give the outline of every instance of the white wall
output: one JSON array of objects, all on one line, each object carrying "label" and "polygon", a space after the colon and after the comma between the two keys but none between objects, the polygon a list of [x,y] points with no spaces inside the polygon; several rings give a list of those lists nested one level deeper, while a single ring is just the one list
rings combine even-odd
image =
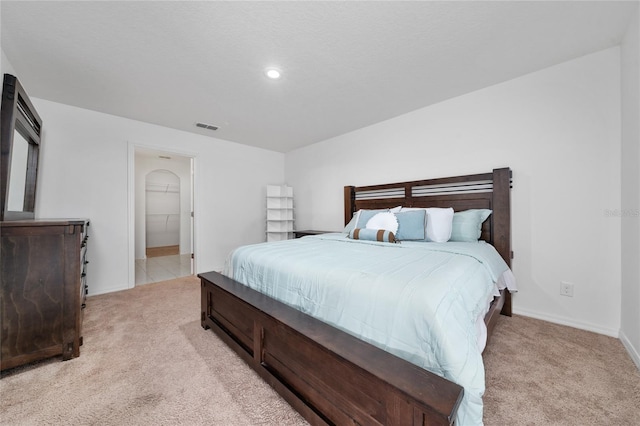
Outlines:
[{"label": "white wall", "polygon": [[622,97],[622,211],[622,272],[621,339],[631,354],[636,364],[640,369],[640,218],[638,214],[640,210],[640,129],[639,119],[640,115],[640,43],[639,18],[640,8],[638,8],[627,31],[621,47]]},{"label": "white wall", "polygon": [[2,74],[3,78],[5,73],[16,75],[15,70],[3,51],[2,50],[0,57],[0,70]]},{"label": "white wall", "polygon": [[[301,229],[339,230],[343,227],[343,185],[362,185],[484,172],[508,165],[513,170],[512,219],[514,260],[513,265],[520,291],[514,298],[514,312],[617,336],[620,324],[620,220],[604,213],[620,207],[620,48],[612,48],[453,99],[286,154],[286,180],[296,191],[296,226]],[[569,281],[575,284],[574,297],[559,296],[560,281]]]},{"label": "white wall", "polygon": [[180,180],[180,205],[179,209],[180,217],[179,242],[181,254],[191,253],[191,237],[190,222],[191,200],[191,169],[190,158],[179,156],[169,153],[170,160],[160,158],[156,155],[145,154],[143,150],[136,150],[135,159],[135,259],[146,259],[146,249],[148,245],[146,241],[146,220],[145,185],[148,174],[156,170],[167,170],[175,174]]},{"label": "white wall", "polygon": [[264,241],[266,215],[264,207],[265,188],[268,183],[283,182],[284,158],[283,154],[153,125],[39,99],[31,99],[43,120],[43,133],[36,210],[36,217],[87,217],[91,219],[89,256],[89,294],[98,294],[128,288],[130,284],[129,265],[135,255],[133,245],[129,243],[129,201],[128,162],[131,143],[153,149],[184,152],[195,157],[194,171],[195,189],[195,248],[197,272],[220,269],[229,252],[236,246]]}]

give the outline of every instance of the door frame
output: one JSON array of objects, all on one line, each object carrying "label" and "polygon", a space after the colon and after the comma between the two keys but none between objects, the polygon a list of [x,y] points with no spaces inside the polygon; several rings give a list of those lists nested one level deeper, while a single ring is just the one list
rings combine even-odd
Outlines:
[{"label": "door frame", "polygon": [[131,289],[135,287],[135,193],[135,153],[137,149],[154,151],[170,155],[177,155],[191,158],[191,190],[192,216],[191,220],[192,268],[192,272],[195,274],[197,270],[198,248],[198,242],[196,237],[198,225],[196,210],[197,208],[197,201],[195,196],[197,185],[196,173],[197,169],[197,154],[191,152],[143,144],[132,141],[128,141],[128,174],[127,181],[128,189],[127,194],[128,232],[128,277],[127,288]]}]

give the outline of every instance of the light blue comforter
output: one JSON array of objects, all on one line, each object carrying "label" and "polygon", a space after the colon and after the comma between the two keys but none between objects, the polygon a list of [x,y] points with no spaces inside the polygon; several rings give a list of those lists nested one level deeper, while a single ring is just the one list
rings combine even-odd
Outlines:
[{"label": "light blue comforter", "polygon": [[223,273],[242,283],[417,365],[444,377],[464,387],[464,396],[458,413],[457,424],[464,426],[482,424],[482,397],[485,387],[483,359],[477,345],[476,319],[486,312],[487,304],[492,297],[497,279],[508,267],[492,246],[483,242],[473,243],[434,243],[420,242],[384,243],[349,239],[343,234],[326,234],[298,239],[245,246],[236,249],[228,258]]}]

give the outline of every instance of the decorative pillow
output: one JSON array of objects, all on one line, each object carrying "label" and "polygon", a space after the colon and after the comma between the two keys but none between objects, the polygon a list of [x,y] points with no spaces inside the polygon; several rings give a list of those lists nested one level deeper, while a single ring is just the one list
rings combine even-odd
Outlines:
[{"label": "decorative pillow", "polygon": [[390,209],[381,209],[371,210],[361,209],[355,212],[352,218],[343,230],[343,233],[348,233],[357,227],[361,228],[365,228],[368,221],[374,216],[379,213],[384,212],[388,212],[391,210],[400,210],[400,206]]},{"label": "decorative pillow", "polygon": [[394,233],[387,230],[381,229],[366,229],[356,228],[349,232],[349,238],[353,239],[357,239],[375,241],[395,243],[396,241]]},{"label": "decorative pillow", "polygon": [[491,215],[492,210],[486,209],[470,209],[464,211],[453,213],[452,230],[450,241],[471,242],[479,241],[481,234],[482,223]]},{"label": "decorative pillow", "polygon": [[366,228],[366,225],[369,220],[378,213],[387,212],[390,210],[388,209],[384,209],[368,210],[362,209],[355,213],[359,216],[355,225],[356,228]]},{"label": "decorative pillow", "polygon": [[453,208],[425,208],[427,219],[426,231],[427,241],[440,242],[446,242],[450,239],[452,231],[452,224],[454,212]]},{"label": "decorative pillow", "polygon": [[366,229],[370,229],[379,230],[377,229],[387,230],[395,234],[398,229],[398,221],[394,213],[387,212],[384,212],[375,214],[366,224]]},{"label": "decorative pillow", "polygon": [[395,236],[397,240],[425,240],[426,236],[425,231],[425,223],[426,213],[424,209],[416,209],[418,210],[402,211],[395,213],[398,223],[398,229]]}]

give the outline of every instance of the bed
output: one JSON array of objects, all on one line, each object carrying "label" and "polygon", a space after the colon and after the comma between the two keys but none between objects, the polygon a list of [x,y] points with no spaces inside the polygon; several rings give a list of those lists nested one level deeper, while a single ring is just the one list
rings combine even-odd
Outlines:
[{"label": "bed", "polygon": [[[227,270],[225,275],[215,272],[200,274],[202,290],[201,307],[201,322],[204,329],[211,329],[312,424],[352,424],[431,425],[461,423],[458,411],[470,395],[465,395],[463,387],[410,361],[366,337],[359,338],[347,329],[304,313],[290,304],[256,290],[228,276],[234,274]],[[511,253],[510,222],[510,202],[511,170],[503,167],[489,173],[362,187],[344,187],[345,224],[361,209],[371,210],[388,209],[401,205],[407,207],[452,207],[457,211],[472,209],[492,209],[492,215],[482,224],[481,239],[494,247],[503,263],[510,267]],[[502,290],[494,299],[484,318],[489,337],[500,314],[511,315],[511,298],[508,290]],[[315,251],[315,244],[347,244],[345,237],[327,235],[306,238],[294,242],[301,252],[304,245]],[[270,274],[262,274],[266,278],[262,284],[277,285],[282,278],[270,278]],[[319,281],[331,282],[326,274]],[[399,251],[389,243],[388,250]],[[410,246],[403,242],[399,246]]]}]

